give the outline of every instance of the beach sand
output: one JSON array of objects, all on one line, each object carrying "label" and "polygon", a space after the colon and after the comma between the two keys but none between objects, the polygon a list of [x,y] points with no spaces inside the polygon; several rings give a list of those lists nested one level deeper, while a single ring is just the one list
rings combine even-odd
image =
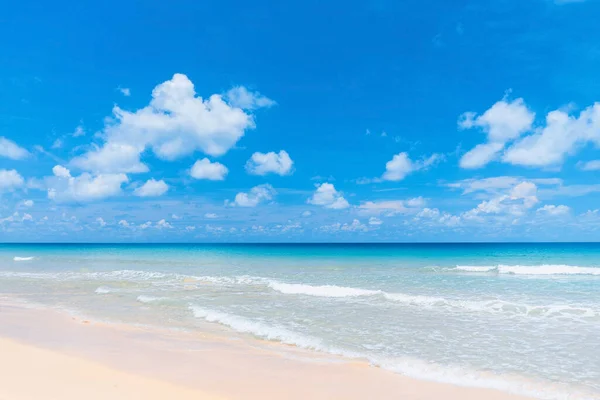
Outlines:
[{"label": "beach sand", "polygon": [[229,338],[211,333],[177,332],[94,322],[46,309],[36,309],[3,302],[0,306],[0,400],[59,399],[63,400],[128,399],[415,399],[507,400],[524,398],[494,390],[462,387],[413,379],[371,366],[364,362],[335,357],[248,338]]}]

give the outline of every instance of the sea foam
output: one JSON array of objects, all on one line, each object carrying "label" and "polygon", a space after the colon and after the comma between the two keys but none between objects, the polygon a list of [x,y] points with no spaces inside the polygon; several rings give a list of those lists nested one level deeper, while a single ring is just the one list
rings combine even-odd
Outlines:
[{"label": "sea foam", "polygon": [[373,353],[365,353],[328,345],[320,339],[296,332],[284,327],[272,325],[240,316],[200,307],[190,304],[189,308],[196,318],[201,318],[208,322],[225,326],[236,332],[248,334],[261,339],[282,343],[304,349],[355,359],[363,359],[375,366],[410,377],[426,380],[465,386],[496,389],[516,394],[551,400],[586,399],[585,395],[580,396],[571,392],[563,392],[557,387],[543,383],[533,382],[514,377],[507,377],[503,379],[497,376],[463,368],[458,366],[444,366],[407,357],[397,358],[383,357]]},{"label": "sea foam", "polygon": [[34,259],[36,257],[23,257],[15,256],[14,258],[13,256],[13,261],[17,262],[22,261],[30,261]]},{"label": "sea foam", "polygon": [[460,265],[450,269],[451,270],[464,272],[487,273],[493,272],[500,274],[525,275],[593,275],[600,276],[600,268],[596,267],[586,267],[566,265],[560,265],[549,264],[545,265],[532,266],[516,265],[479,266],[462,266]]},{"label": "sea foam", "polygon": [[483,312],[497,314],[505,314],[509,316],[519,316],[539,318],[568,318],[575,319],[596,318],[600,316],[600,311],[583,305],[562,305],[558,304],[542,305],[533,305],[508,301],[500,299],[467,300],[457,299],[449,299],[441,297],[400,293],[390,293],[380,290],[345,287],[331,285],[315,286],[304,284],[285,283],[269,279],[267,286],[276,291],[288,295],[299,295],[337,299],[365,297],[381,298],[401,305],[408,306],[444,310],[450,312],[458,311],[467,312]]}]

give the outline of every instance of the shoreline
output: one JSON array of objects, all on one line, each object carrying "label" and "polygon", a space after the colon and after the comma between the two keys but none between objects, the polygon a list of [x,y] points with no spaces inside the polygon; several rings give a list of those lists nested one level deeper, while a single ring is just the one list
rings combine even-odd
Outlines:
[{"label": "shoreline", "polygon": [[[188,333],[91,322],[68,316],[55,310],[30,308],[0,301],[0,346],[3,356],[0,360],[0,371],[7,380],[15,383],[0,389],[1,400],[23,400],[37,397],[75,399],[81,397],[79,390],[102,393],[111,398],[131,398],[132,393],[139,393],[138,398],[159,399],[167,392],[169,397],[205,399],[363,399],[367,398],[388,399],[462,399],[515,400],[528,398],[496,390],[466,387],[414,379],[373,366],[364,361],[354,360],[272,343],[254,342],[237,338],[221,338],[206,332]],[[85,376],[97,376],[96,380],[75,382],[71,371],[86,371]],[[32,396],[30,390],[39,390],[39,396]],[[161,397],[151,397],[154,393],[163,393]],[[114,387],[111,382],[118,382],[118,391]],[[37,385],[26,385],[34,381]]]}]

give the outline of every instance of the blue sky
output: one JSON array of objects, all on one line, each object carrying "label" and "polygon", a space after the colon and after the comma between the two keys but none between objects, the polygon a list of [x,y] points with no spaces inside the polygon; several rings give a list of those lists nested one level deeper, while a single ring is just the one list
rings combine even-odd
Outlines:
[{"label": "blue sky", "polygon": [[389,0],[330,2],[154,2],[24,2],[4,5],[0,33],[4,38],[0,60],[0,241],[224,241],[475,241],[600,240],[600,152],[600,30],[597,26],[600,4],[597,0],[394,1]]}]

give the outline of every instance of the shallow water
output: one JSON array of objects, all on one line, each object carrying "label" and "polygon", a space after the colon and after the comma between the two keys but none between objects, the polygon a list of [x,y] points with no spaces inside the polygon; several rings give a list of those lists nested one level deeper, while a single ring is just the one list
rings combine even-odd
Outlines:
[{"label": "shallow water", "polygon": [[15,296],[35,304],[45,304],[97,319],[184,329],[200,329],[208,323],[261,338],[326,352],[367,359],[377,366],[415,377],[473,386],[492,387],[542,398],[600,398],[600,244],[491,244],[337,245],[0,245],[0,294]]}]

